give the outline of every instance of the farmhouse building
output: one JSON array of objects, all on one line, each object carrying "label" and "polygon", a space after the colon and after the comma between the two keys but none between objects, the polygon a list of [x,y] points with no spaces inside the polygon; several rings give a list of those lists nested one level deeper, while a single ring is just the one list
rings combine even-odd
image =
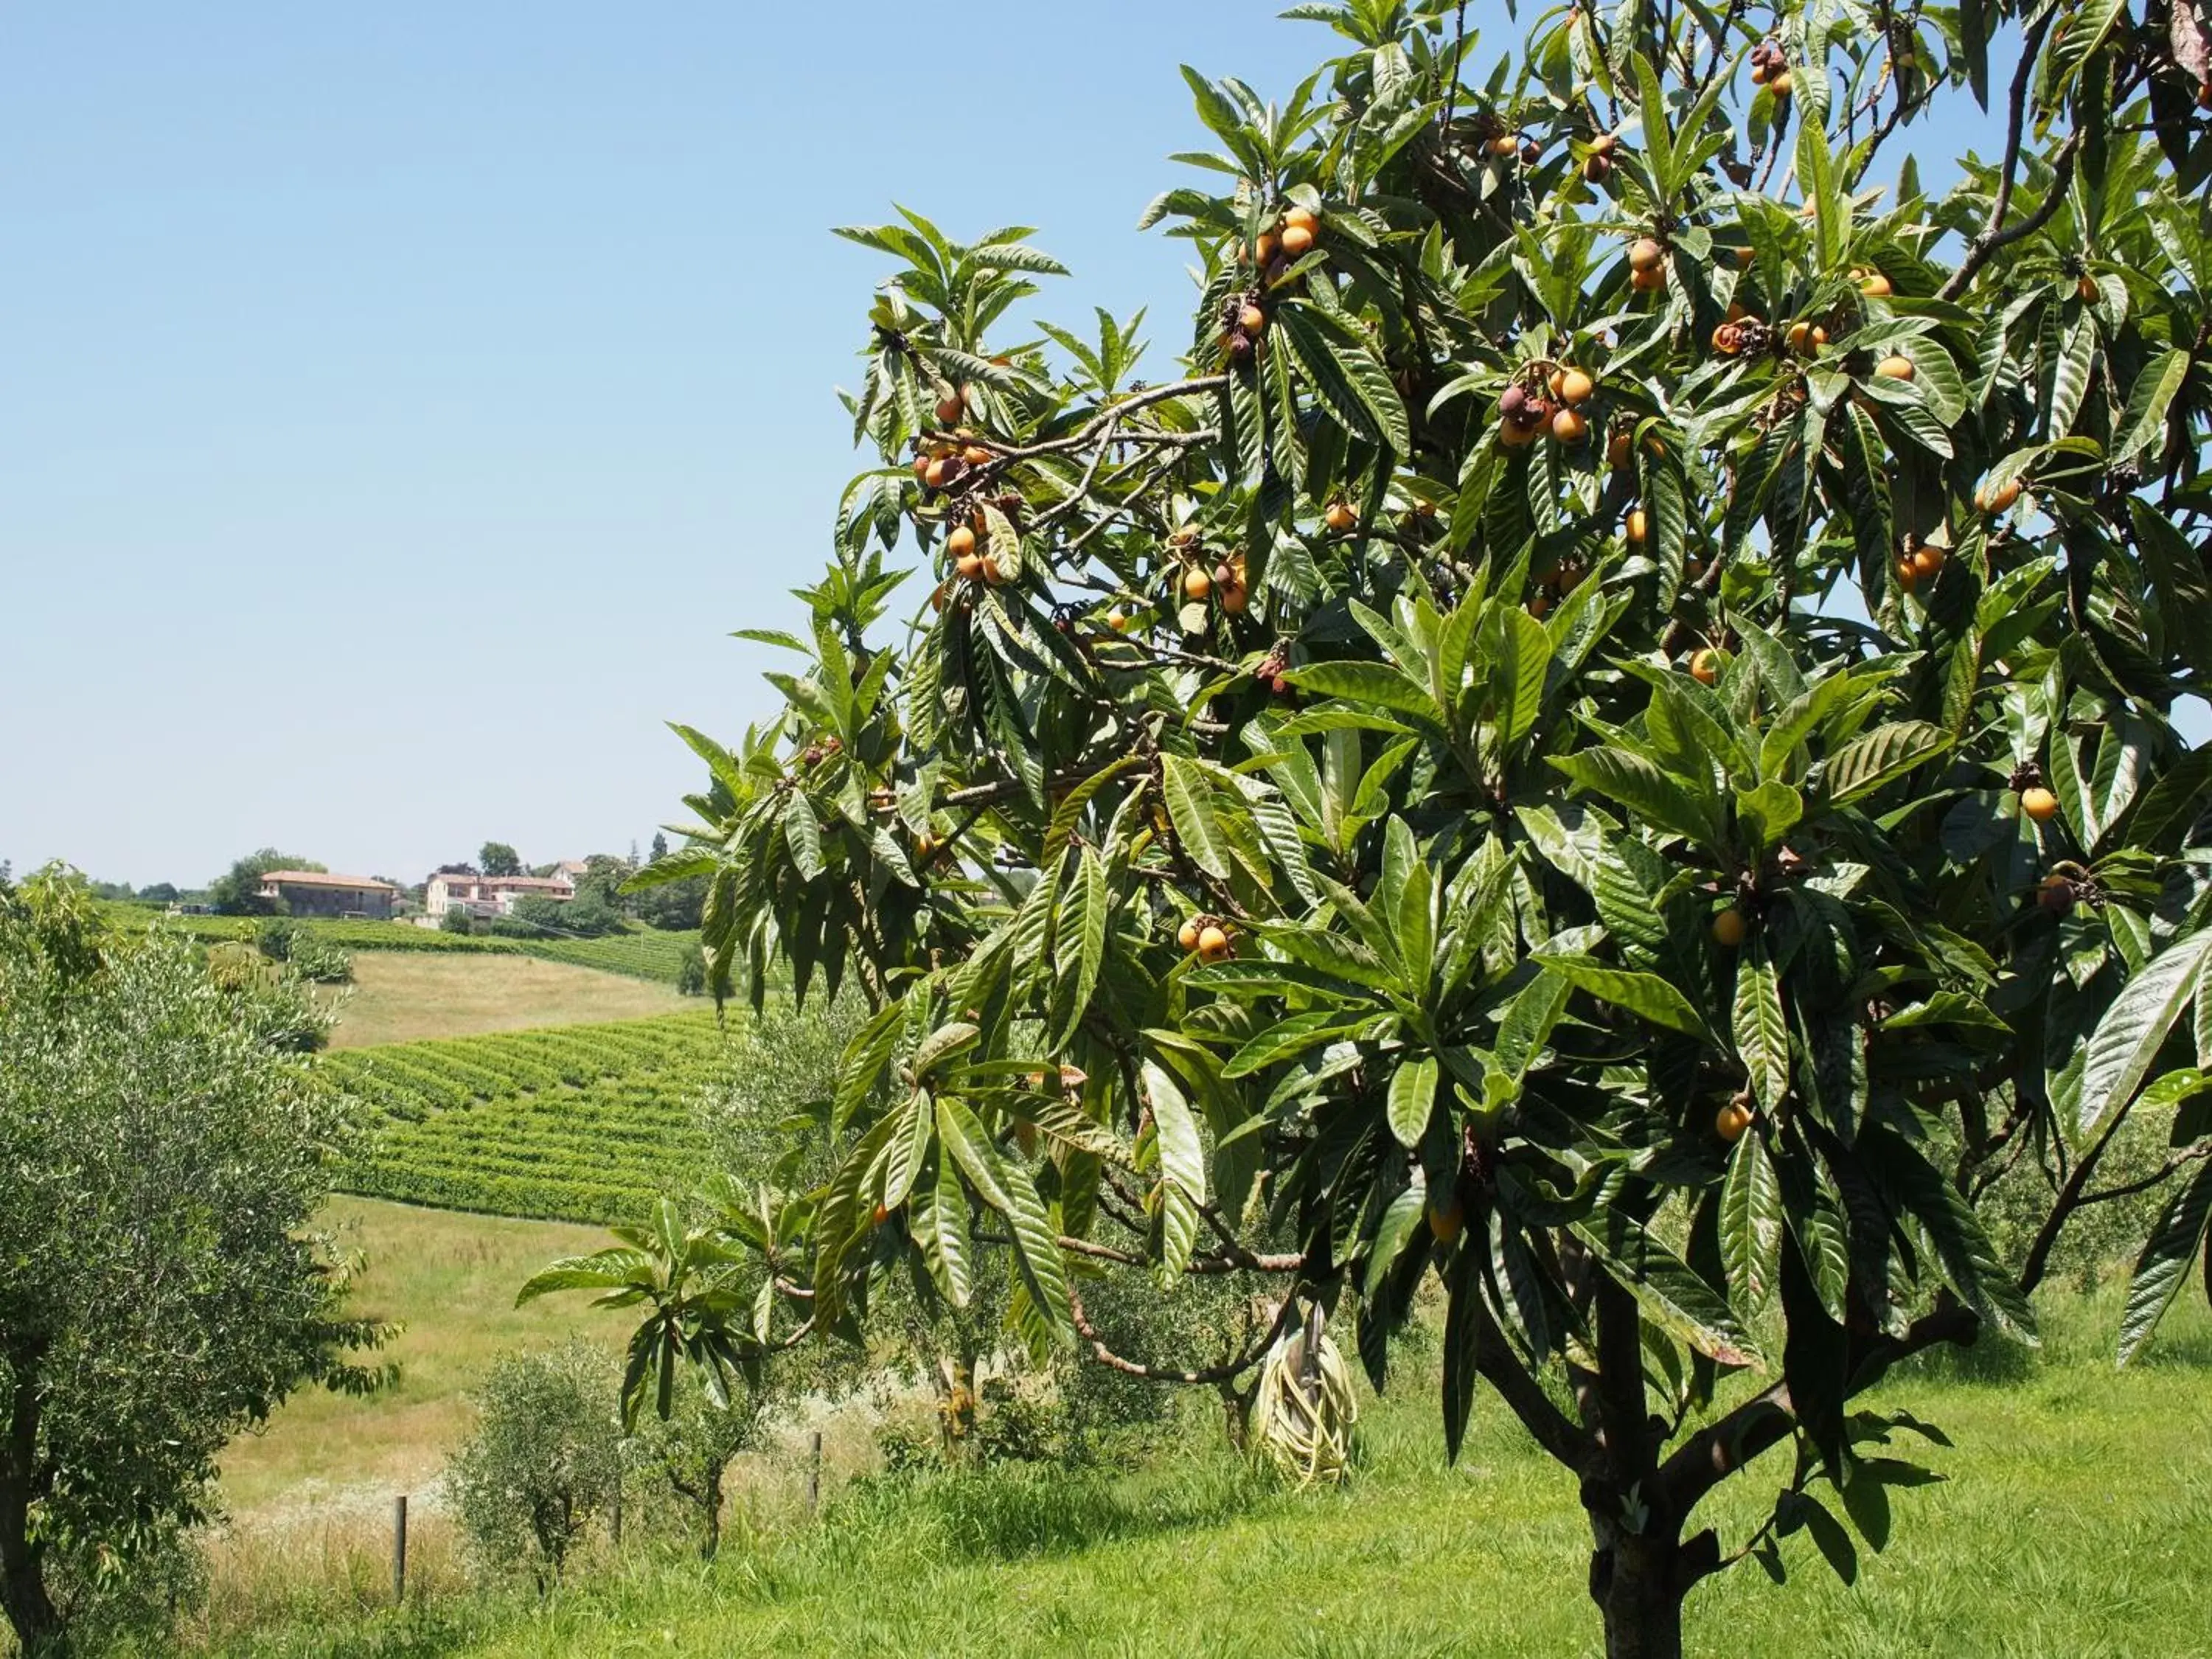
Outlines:
[{"label": "farmhouse building", "polygon": [[431,875],[426,882],[425,915],[428,919],[441,918],[456,906],[477,919],[511,915],[517,900],[526,897],[541,897],[563,902],[575,896],[574,879],[557,872],[551,877],[508,876],[494,877],[449,872]]},{"label": "farmhouse building", "polygon": [[398,887],[380,880],[317,872],[280,870],[264,873],[258,896],[282,902],[289,915],[305,917],[389,919],[400,896]]}]

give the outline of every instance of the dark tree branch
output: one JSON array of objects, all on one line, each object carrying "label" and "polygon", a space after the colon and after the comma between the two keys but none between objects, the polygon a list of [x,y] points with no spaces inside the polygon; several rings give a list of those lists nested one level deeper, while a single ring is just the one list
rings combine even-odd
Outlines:
[{"label": "dark tree branch", "polygon": [[1133,1361],[1111,1351],[1088,1320],[1078,1293],[1070,1286],[1070,1304],[1076,1332],[1089,1344],[1097,1360],[1115,1370],[1143,1380],[1165,1383],[1192,1385],[1216,1384],[1231,1381],[1259,1362],[1280,1335],[1296,1304],[1296,1296],[1285,1296],[1268,1331],[1238,1357],[1218,1365],[1192,1369],[1175,1369]]},{"label": "dark tree branch", "polygon": [[[1721,1481],[1791,1435],[1797,1422],[1787,1382],[1778,1382],[1692,1437],[1665,1460],[1656,1476],[1656,1490],[1668,1514],[1680,1522]],[[1872,1386],[1897,1360],[1944,1342],[1970,1345],[1980,1328],[1978,1315],[1949,1300],[1912,1324],[1903,1336],[1853,1344],[1847,1396]]]}]

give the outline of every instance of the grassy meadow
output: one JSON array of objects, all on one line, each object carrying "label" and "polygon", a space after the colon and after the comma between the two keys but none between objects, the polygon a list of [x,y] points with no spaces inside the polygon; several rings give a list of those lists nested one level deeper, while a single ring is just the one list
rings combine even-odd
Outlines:
[{"label": "grassy meadow", "polygon": [[434,1480],[468,1422],[465,1396],[498,1354],[518,1347],[551,1345],[576,1332],[618,1347],[629,1329],[621,1315],[592,1311],[582,1297],[550,1298],[516,1308],[514,1292],[526,1277],[557,1256],[599,1248],[608,1241],[602,1229],[456,1212],[339,1196],[320,1218],[344,1250],[365,1259],[351,1305],[360,1315],[405,1327],[380,1357],[399,1364],[398,1383],[361,1401],[314,1389],[296,1395],[280,1409],[264,1431],[234,1442],[222,1461],[225,1504],[242,1520],[268,1520],[332,1506],[387,1505],[392,1494],[420,1490]]},{"label": "grassy meadow", "polygon": [[[398,1382],[365,1401],[304,1393],[224,1457],[222,1495],[231,1519],[208,1537],[209,1594],[177,1636],[184,1652],[258,1659],[591,1659],[608,1655],[766,1652],[791,1655],[1374,1659],[1597,1654],[1596,1618],[1583,1590],[1587,1534],[1569,1480],[1534,1449],[1496,1400],[1481,1395],[1461,1465],[1443,1465],[1431,1340],[1410,1343],[1388,1397],[1363,1396],[1353,1476],[1342,1490],[1294,1492],[1225,1450],[1212,1398],[1193,1395],[1164,1447],[1126,1468],[1005,1465],[957,1475],[874,1475],[866,1407],[830,1416],[830,1496],[818,1519],[803,1510],[798,1434],[735,1471],[722,1556],[702,1564],[684,1541],[636,1526],[618,1550],[602,1534],[546,1600],[474,1567],[438,1500],[439,1473],[472,1419],[467,1395],[499,1354],[569,1337],[619,1347],[629,1322],[568,1296],[514,1308],[514,1288],[549,1259],[604,1243],[601,1229],[339,1198],[324,1218],[366,1261],[356,1305],[398,1323]],[[1791,1582],[1778,1589],[1747,1563],[1700,1588],[1689,1604],[1689,1651],[1736,1656],[2002,1656],[2004,1659],[2179,1659],[2212,1651],[2203,1563],[2212,1559],[2212,1315],[2185,1296],[2147,1358],[2119,1373],[2109,1358],[2118,1293],[2053,1286],[2042,1297],[2045,1347],[1917,1360],[1866,1403],[1910,1410],[1944,1428],[1956,1445],[1896,1449],[1948,1479],[1894,1497],[1894,1535],[1844,1588],[1802,1534],[1784,1543]],[[505,976],[553,966],[500,957],[362,958],[365,1001],[385,969],[464,970],[449,994],[420,994],[410,1036],[453,1036],[504,999],[521,1026],[605,1018],[592,999],[649,990],[604,975],[564,1003]],[[1702,1512],[1733,1546],[1753,1527],[1787,1471],[1773,1455]],[[389,1607],[389,1500],[412,1493],[410,1606]]]},{"label": "grassy meadow", "polygon": [[[453,1590],[450,1553],[433,1558],[441,1583],[405,1612],[363,1610],[376,1593],[329,1583],[288,1621],[242,1634],[204,1630],[206,1650],[261,1659],[580,1659],[642,1653],[1111,1656],[1219,1655],[1230,1659],[1395,1659],[1595,1654],[1595,1613],[1583,1592],[1586,1538],[1568,1480],[1535,1451],[1493,1400],[1482,1399],[1461,1466],[1443,1467],[1431,1374],[1417,1362],[1385,1401],[1366,1400],[1354,1477],[1342,1491],[1291,1492],[1225,1454],[1200,1401],[1176,1451],[1133,1474],[1006,1467],[963,1477],[887,1477],[845,1486],[816,1523],[792,1512],[787,1482],[740,1495],[757,1523],[736,1528],[713,1565],[647,1542],[594,1561],[544,1602],[512,1589]],[[2212,1553],[2212,1323],[2199,1307],[2180,1310],[2147,1360],[2116,1374],[2108,1358],[2112,1303],[2058,1293],[2044,1301],[2051,1328],[2043,1355],[1918,1361],[1876,1397],[1939,1423],[1957,1443],[1911,1455],[1951,1480],[1895,1497],[1896,1528],[1886,1553],[1864,1556],[1856,1588],[1839,1584],[1802,1534],[1784,1544],[1791,1582],[1778,1589],[1747,1564],[1700,1588],[1690,1602],[1690,1651],[1747,1656],[2004,1656],[2006,1659],[2112,1659],[2203,1654],[2209,1636],[2203,1565]],[[1731,1489],[1710,1516],[1739,1540],[1782,1474],[1771,1460]]]},{"label": "grassy meadow", "polygon": [[331,1048],[345,1048],[525,1029],[641,1018],[699,1006],[666,984],[523,955],[360,951],[353,959],[353,983],[336,1002],[337,1022],[331,1036]]}]

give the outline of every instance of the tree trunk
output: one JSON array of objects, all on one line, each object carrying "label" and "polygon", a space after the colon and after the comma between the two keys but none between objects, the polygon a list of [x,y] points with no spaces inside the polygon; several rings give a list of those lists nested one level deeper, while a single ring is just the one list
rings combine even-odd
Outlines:
[{"label": "tree trunk", "polygon": [[709,1459],[702,1504],[705,1521],[705,1534],[701,1553],[703,1559],[713,1560],[718,1553],[721,1528],[723,1466]]},{"label": "tree trunk", "polygon": [[1607,1659],[1680,1659],[1683,1653],[1681,1616],[1685,1587],[1680,1548],[1671,1540],[1615,1534],[1609,1542],[1601,1542],[1592,1559],[1590,1590],[1603,1615]]},{"label": "tree trunk", "polygon": [[31,1505],[39,1488],[38,1452],[40,1405],[39,1374],[45,1344],[41,1341],[18,1347],[7,1355],[14,1382],[5,1443],[0,1446],[0,1602],[26,1659],[47,1659],[66,1649],[63,1621],[43,1581],[43,1547],[30,1537]]}]

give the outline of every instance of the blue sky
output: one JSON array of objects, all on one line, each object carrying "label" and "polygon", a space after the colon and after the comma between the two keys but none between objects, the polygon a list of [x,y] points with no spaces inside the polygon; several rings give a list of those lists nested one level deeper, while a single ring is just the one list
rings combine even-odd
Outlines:
[{"label": "blue sky", "polygon": [[197,882],[265,842],[344,868],[414,878],[495,836],[540,861],[647,838],[697,777],[666,718],[730,732],[767,709],[763,650],[726,637],[731,628],[789,622],[786,589],[819,567],[839,489],[856,465],[835,386],[850,382],[879,258],[828,234],[908,203],[958,235],[1019,222],[1075,271],[1026,315],[1152,306],[1172,343],[1188,292],[1181,244],[1133,230],[1142,206],[1181,172],[1164,155],[1200,140],[1177,61],[1286,89],[1334,38],[1246,0],[1051,7],[970,0],[953,25],[883,3],[789,9],[787,35],[746,6],[120,4],[11,8],[0,24],[0,599],[9,616],[0,657],[0,854],[21,868],[60,855],[110,880]]},{"label": "blue sky", "polygon": [[1166,153],[1202,143],[1177,61],[1282,94],[1335,40],[1251,0],[1046,6],[979,0],[937,17],[879,2],[781,13],[808,27],[777,35],[743,5],[162,5],[141,3],[12,8],[0,25],[0,596],[9,622],[0,650],[0,854],[22,869],[58,855],[109,880],[199,882],[258,845],[408,879],[496,837],[535,861],[627,846],[679,811],[696,766],[660,722],[675,717],[727,734],[768,710],[764,653],[726,631],[791,620],[787,588],[819,568],[839,489],[857,464],[834,386],[849,381],[880,259],[828,234],[908,203],[958,236],[1022,222],[1075,271],[1018,313],[1072,319],[1150,306],[1164,375],[1189,295],[1180,243],[1133,229],[1144,203],[1181,174]]}]

